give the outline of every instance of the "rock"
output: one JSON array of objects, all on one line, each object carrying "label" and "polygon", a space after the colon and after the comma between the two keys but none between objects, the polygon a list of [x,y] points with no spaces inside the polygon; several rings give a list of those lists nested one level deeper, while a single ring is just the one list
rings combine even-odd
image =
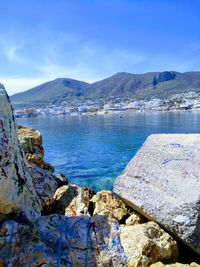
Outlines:
[{"label": "rock", "polygon": [[67,185],[68,184],[68,180],[64,174],[62,173],[57,173],[55,176],[55,178],[58,184],[58,187],[62,187],[63,185]]},{"label": "rock", "polygon": [[128,211],[124,203],[116,198],[110,191],[101,191],[92,197],[91,202],[94,206],[94,210],[93,214],[104,215],[108,217],[116,219],[119,221],[126,218],[128,214]]},{"label": "rock", "polygon": [[56,177],[52,173],[54,169],[51,165],[45,162],[43,158],[44,157],[44,153],[42,137],[41,133],[35,129],[19,126],[18,129],[19,140],[27,159],[29,163],[27,166],[30,174],[37,194],[40,200],[42,205],[42,209],[46,211],[48,207],[53,201],[53,197],[55,192],[58,187],[58,183]]},{"label": "rock", "polygon": [[39,201],[29,173],[27,167],[27,163],[18,141],[17,130],[13,113],[12,108],[10,104],[9,98],[3,86],[0,84],[0,213],[6,214],[22,212],[30,219],[33,220],[40,215],[41,205],[40,201]]},{"label": "rock", "polygon": [[163,263],[159,262],[154,264],[153,264],[149,267],[200,267],[200,265],[196,263],[192,262],[194,263],[189,264],[185,264],[177,263],[164,265]]},{"label": "rock", "polygon": [[60,246],[60,250],[58,254],[63,264],[68,262],[73,266],[126,266],[126,256],[120,242],[120,228],[118,222],[109,222],[105,216],[98,216],[91,218],[88,216],[65,217],[57,215],[52,215],[50,216],[44,217],[38,220],[36,224],[36,228],[40,237],[42,242],[48,247],[57,252]]},{"label": "rock", "polygon": [[94,194],[95,192],[92,190],[86,187],[81,187],[74,185],[65,185],[57,189],[54,196],[54,201],[52,209],[53,210],[60,214],[64,214],[67,216],[74,216],[86,214],[89,214],[88,207],[89,209],[89,202],[91,198]]},{"label": "rock", "polygon": [[0,241],[1,245],[0,250],[0,266],[28,266],[32,267],[39,266],[58,266],[62,267],[67,266],[86,266],[90,267],[103,266],[115,266],[117,267],[126,266],[126,256],[120,242],[119,229],[119,224],[115,222],[111,222],[102,216],[98,216],[92,219],[88,216],[72,217],[67,217],[60,215],[51,215],[39,218],[31,227],[16,223],[15,221],[6,221],[0,229]]},{"label": "rock", "polygon": [[28,164],[27,166],[33,182],[35,189],[39,199],[41,200],[42,208],[46,210],[46,208],[47,210],[54,200],[54,194],[58,187],[58,184],[56,179],[52,172],[45,169],[43,169],[34,164]]},{"label": "rock", "polygon": [[30,162],[35,164],[41,168],[53,172],[54,170],[53,166],[49,164],[44,161],[44,152],[42,136],[40,132],[36,130],[31,128],[27,128],[22,126],[19,126],[18,129],[18,137],[21,145],[23,149],[27,160]]},{"label": "rock", "polygon": [[34,154],[34,153],[41,156],[42,158],[44,155],[44,150],[42,144],[43,144],[42,137],[41,133],[37,130],[30,128],[24,127],[20,125],[19,127],[18,125],[18,137],[21,145],[24,151],[24,153]]},{"label": "rock", "polygon": [[[0,252],[0,266],[39,266],[44,263],[46,263],[45,256],[45,245],[41,243],[39,239],[28,225],[20,224],[13,220],[8,221],[4,222],[0,229],[0,241],[1,245]],[[49,248],[48,256],[50,253],[54,255],[53,251]]]},{"label": "rock", "polygon": [[125,223],[127,226],[138,224],[142,224],[140,223],[144,222],[144,220],[140,214],[134,213],[132,214],[131,214],[127,220],[126,219]]},{"label": "rock", "polygon": [[164,261],[165,260],[169,260],[173,261],[177,260],[178,254],[178,250],[176,242],[172,237],[159,227],[159,225],[153,222],[147,222],[149,223],[140,224],[129,226],[121,226],[121,242],[126,254],[128,258],[128,267],[140,267],[138,266],[146,267],[153,263],[154,263],[160,260]]},{"label": "rock", "polygon": [[200,255],[200,152],[200,134],[180,134],[168,135],[164,134],[162,135],[151,135],[133,159],[129,163],[122,174],[116,179],[114,187],[114,192],[120,196],[125,202],[150,219],[155,220],[182,240]]}]

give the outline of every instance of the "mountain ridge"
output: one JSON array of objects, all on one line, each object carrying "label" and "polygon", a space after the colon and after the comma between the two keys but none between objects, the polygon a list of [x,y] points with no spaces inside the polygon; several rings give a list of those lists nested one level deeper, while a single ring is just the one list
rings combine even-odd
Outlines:
[{"label": "mountain ridge", "polygon": [[142,99],[149,99],[153,97],[166,98],[173,94],[182,93],[190,91],[200,92],[200,71],[192,71],[183,73],[175,71],[164,71],[160,72],[149,72],[140,74],[136,74],[125,72],[119,72],[107,78],[93,83],[89,83],[69,78],[59,78],[52,80],[23,92],[11,96],[11,100],[14,106],[42,106],[50,104],[58,104],[64,101],[72,98],[83,99],[97,99],[104,98],[102,99],[119,98]]}]

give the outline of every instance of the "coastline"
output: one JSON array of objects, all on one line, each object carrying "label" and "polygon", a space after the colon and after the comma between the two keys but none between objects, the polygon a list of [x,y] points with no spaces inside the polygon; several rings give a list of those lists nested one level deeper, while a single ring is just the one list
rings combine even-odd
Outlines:
[{"label": "coastline", "polygon": [[[162,226],[144,217],[109,191],[96,192],[87,187],[82,187],[68,183],[67,179],[61,174],[56,174],[53,167],[44,161],[44,152],[42,136],[38,130],[21,127],[17,127],[10,102],[4,87],[0,87],[0,101],[4,104],[0,106],[1,121],[0,142],[1,151],[0,164],[1,175],[0,184],[0,241],[2,245],[0,249],[0,266],[56,266],[63,267],[68,265],[94,267],[102,266],[129,267],[148,267],[154,264],[162,265],[159,261],[164,264],[177,262],[179,260],[185,262],[198,261],[197,255],[186,246],[182,251],[179,243],[184,243],[173,237],[173,231],[167,233]],[[193,228],[194,240],[189,240],[193,251],[196,246],[196,233]],[[170,138],[167,138],[167,144],[176,148]],[[182,217],[175,220],[182,227]],[[199,140],[194,139],[195,137],[191,135],[192,140],[199,145]],[[145,181],[133,174],[137,181]],[[141,189],[131,195],[140,194]],[[121,188],[125,189],[128,184],[123,184]],[[149,162],[142,160],[140,164]],[[200,266],[194,263],[190,266]],[[162,216],[162,209],[158,213]],[[154,138],[160,138],[156,134]],[[128,169],[132,161],[127,165]],[[197,199],[199,193],[197,188]],[[127,171],[121,174],[126,175]],[[165,159],[165,154],[161,154]],[[145,192],[141,195],[145,197]]]},{"label": "coastline", "polygon": [[146,114],[153,113],[171,113],[190,112],[200,112],[200,109],[186,109],[188,110],[182,109],[178,109],[174,110],[125,110],[111,111],[107,111],[103,110],[92,112],[76,112],[68,114],[64,114],[60,113],[61,114],[42,115],[40,114],[36,116],[16,116],[16,118],[24,118],[43,117],[50,117],[67,116],[95,116],[99,115],[101,116],[114,115],[121,114],[119,115],[128,114],[138,114],[142,113]]}]

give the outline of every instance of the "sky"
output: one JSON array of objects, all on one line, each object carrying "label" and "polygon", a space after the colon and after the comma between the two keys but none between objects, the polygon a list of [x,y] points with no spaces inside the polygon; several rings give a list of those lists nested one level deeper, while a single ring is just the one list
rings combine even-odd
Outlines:
[{"label": "sky", "polygon": [[0,82],[5,85],[10,95],[23,91],[55,78],[64,77],[90,82],[94,82],[120,72],[142,73],[152,71],[174,70],[182,72],[196,70],[200,70],[200,0],[194,0],[65,0],[0,0]]}]

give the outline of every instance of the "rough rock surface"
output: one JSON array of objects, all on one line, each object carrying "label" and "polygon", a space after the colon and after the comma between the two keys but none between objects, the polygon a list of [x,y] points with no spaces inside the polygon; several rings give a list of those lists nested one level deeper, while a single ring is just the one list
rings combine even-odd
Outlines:
[{"label": "rough rock surface", "polygon": [[119,231],[119,224],[116,222],[109,222],[104,216],[98,216],[91,219],[90,217],[86,216],[67,217],[60,215],[41,216],[31,227],[25,225],[19,224],[11,220],[4,223],[0,230],[0,239],[1,243],[0,252],[0,266],[28,266],[32,267],[39,266],[60,266],[74,266],[72,267],[85,266],[91,267],[100,266],[115,266],[117,267],[126,266],[127,260],[126,256],[120,242]]},{"label": "rough rock surface", "polygon": [[57,173],[56,175],[55,173],[55,178],[58,184],[58,187],[62,187],[64,185],[68,185],[68,180],[66,176],[62,173]]},{"label": "rough rock surface", "polygon": [[144,219],[140,214],[135,213],[131,214],[128,218],[127,220],[126,218],[125,224],[128,226],[138,224],[142,224],[140,223],[144,222]]},{"label": "rough rock surface", "polygon": [[96,193],[92,190],[86,187],[81,187],[74,185],[64,185],[56,190],[54,197],[54,202],[52,206],[52,210],[56,211],[57,213],[64,214],[67,216],[75,216],[79,215],[88,214],[89,216],[89,212],[88,210],[91,197]]},{"label": "rough rock surface", "polygon": [[176,242],[171,236],[161,229],[159,225],[153,222],[147,222],[149,223],[140,224],[129,226],[121,226],[121,239],[122,245],[128,258],[128,267],[140,267],[138,266],[146,267],[153,263],[158,262],[156,261],[163,260],[161,261],[167,260],[176,261],[178,257],[178,250]]},{"label": "rough rock surface", "polygon": [[18,138],[21,145],[25,154],[27,160],[30,162],[35,164],[41,168],[53,172],[54,170],[53,166],[49,164],[44,161],[44,152],[42,136],[40,132],[34,129],[30,128],[22,127],[23,126],[18,126]]},{"label": "rough rock surface", "polygon": [[91,202],[92,202],[94,206],[94,210],[93,214],[104,215],[108,217],[116,219],[119,221],[120,221],[128,215],[128,211],[126,206],[123,202],[119,200],[114,196],[112,192],[108,191],[101,191],[92,197]]},{"label": "rough rock surface", "polygon": [[179,263],[169,264],[166,265],[160,262],[153,264],[149,267],[200,267],[200,265],[194,262],[190,264],[183,264]]},{"label": "rough rock surface", "polygon": [[35,189],[39,199],[40,199],[42,206],[43,209],[48,207],[53,201],[54,200],[53,197],[57,188],[58,188],[58,184],[57,181],[51,171],[46,170],[48,169],[43,169],[34,164],[28,164],[27,167],[32,179],[34,186]]},{"label": "rough rock surface", "polygon": [[120,196],[126,203],[135,208],[141,213],[143,213],[147,218],[154,219],[180,238],[192,248],[200,255],[200,152],[200,134],[182,134],[166,135],[162,135],[151,135],[133,159],[129,163],[122,174],[116,179],[114,187],[114,192]]},{"label": "rough rock surface", "polygon": [[53,196],[55,192],[58,187],[58,180],[52,173],[54,169],[52,166],[44,161],[44,151],[42,137],[41,133],[35,129],[18,126],[18,136],[21,146],[28,161],[27,167],[30,174],[37,194],[41,202],[43,209],[48,207],[53,201]]},{"label": "rough rock surface", "polygon": [[[27,155],[32,153],[38,157],[43,158],[42,142],[41,136],[33,130],[26,130],[27,135],[25,139],[21,139],[24,151],[22,150],[17,137],[17,131],[12,111],[7,94],[2,86],[0,86],[0,195],[0,266],[18,266],[22,267],[51,266],[74,266],[102,267],[113,266],[118,267],[127,266],[127,255],[129,260],[132,259],[131,247],[127,246],[133,240],[127,241],[126,231],[121,235],[124,240],[124,249],[121,243],[120,236],[120,226],[116,219],[124,222],[129,212],[123,203],[115,198],[110,192],[100,192],[90,201],[94,191],[76,186],[68,186],[64,185],[57,193],[55,199],[58,210],[51,210],[60,214],[51,214],[47,216],[39,216],[42,208],[42,214],[45,214],[44,207],[48,208],[52,206],[52,198],[58,184],[65,183],[64,177],[55,177],[50,168],[49,170],[39,163],[31,160]],[[164,231],[160,234],[161,230],[158,231],[149,226],[149,231],[145,230],[144,239],[151,239],[143,248],[142,255],[149,255],[152,259],[152,253],[156,253],[155,260],[163,259],[163,254],[167,255],[171,254],[173,240],[163,240],[162,237],[167,235]],[[94,213],[92,208],[96,208],[95,213],[101,215],[95,215],[91,217],[87,215],[74,216],[74,206],[76,215],[89,212]],[[151,246],[154,240],[160,240],[160,246],[156,243],[153,248]],[[139,227],[139,225],[126,226],[122,229],[129,227]],[[27,162],[24,154],[25,152],[29,162]],[[135,218],[130,218],[131,223]],[[34,131],[35,137],[32,136]],[[71,215],[65,216],[61,214]],[[130,235],[134,235],[132,231]],[[158,248],[155,252],[155,247]],[[150,246],[152,250],[149,251]]]},{"label": "rough rock surface", "polygon": [[6,214],[13,213],[17,213],[21,211],[26,214],[28,218],[32,219],[36,217],[40,214],[41,206],[39,201],[26,165],[26,160],[20,146],[18,142],[16,125],[9,99],[5,90],[1,84],[0,87],[0,213]]}]

